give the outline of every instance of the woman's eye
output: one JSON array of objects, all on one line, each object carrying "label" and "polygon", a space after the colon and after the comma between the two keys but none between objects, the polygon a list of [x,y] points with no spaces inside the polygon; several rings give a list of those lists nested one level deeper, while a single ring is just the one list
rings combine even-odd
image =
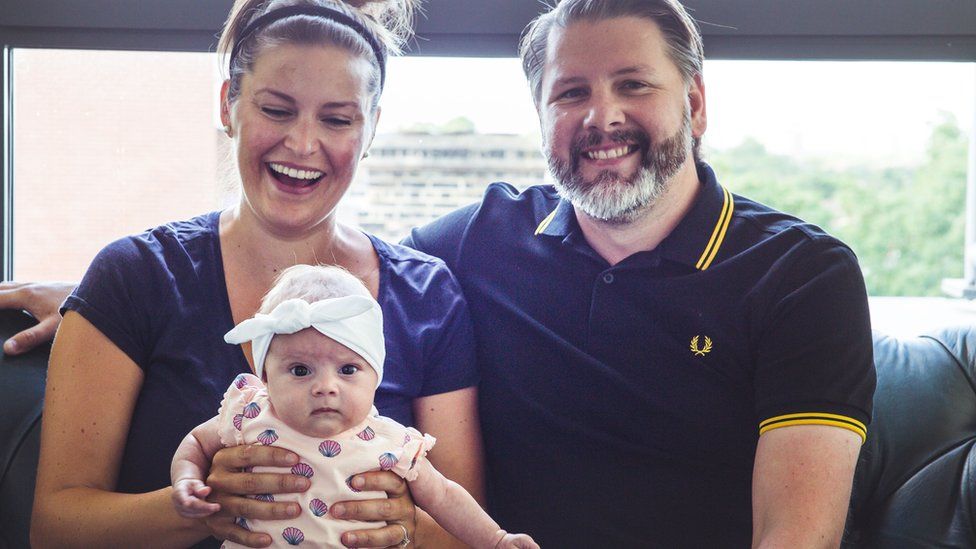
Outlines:
[{"label": "woman's eye", "polygon": [[359,369],[356,365],[348,364],[341,367],[339,371],[343,375],[352,375],[356,373]]},{"label": "woman's eye", "polygon": [[310,369],[305,365],[301,364],[297,364],[290,368],[291,373],[297,377],[302,377],[306,376],[310,374]]},{"label": "woman's eye", "polygon": [[290,113],[286,110],[269,107],[262,107],[261,110],[266,114],[274,118],[282,118],[288,116]]},{"label": "woman's eye", "polygon": [[350,119],[331,117],[329,117],[324,120],[329,124],[337,126],[348,126],[352,123]]}]

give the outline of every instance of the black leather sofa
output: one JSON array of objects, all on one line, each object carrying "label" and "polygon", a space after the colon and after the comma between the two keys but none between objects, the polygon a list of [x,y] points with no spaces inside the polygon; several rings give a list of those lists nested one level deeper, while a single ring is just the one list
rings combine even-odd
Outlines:
[{"label": "black leather sofa", "polygon": [[[875,335],[875,358],[879,377],[874,417],[858,466],[844,546],[851,548],[891,548],[904,549],[937,547],[976,548],[976,407],[976,381],[973,376],[976,353],[976,330],[968,328],[946,329],[935,334],[907,339]],[[29,519],[39,442],[40,419],[46,363],[50,348],[46,346],[27,355],[0,358],[0,548],[27,548]],[[22,313],[0,310],[0,342],[32,322]]]}]

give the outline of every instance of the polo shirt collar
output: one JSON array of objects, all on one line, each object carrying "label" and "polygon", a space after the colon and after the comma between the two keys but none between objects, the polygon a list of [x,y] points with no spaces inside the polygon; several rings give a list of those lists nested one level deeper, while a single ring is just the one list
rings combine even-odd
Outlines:
[{"label": "polo shirt collar", "polygon": [[578,229],[578,221],[576,220],[574,208],[570,202],[564,198],[560,198],[557,207],[539,223],[534,234],[538,235],[542,235],[564,237]]},{"label": "polo shirt collar", "polygon": [[671,233],[662,241],[658,248],[664,258],[682,263],[698,270],[705,270],[715,262],[723,244],[729,236],[729,230],[734,209],[734,200],[730,192],[719,184],[711,167],[700,162],[696,167],[701,187],[692,207]]},{"label": "polo shirt collar", "polygon": [[[696,167],[701,187],[692,207],[671,233],[662,241],[657,250],[664,258],[684,264],[698,270],[704,270],[713,264],[727,236],[734,209],[733,195],[719,184],[711,167],[700,162]],[[534,234],[561,237],[565,243],[575,242],[573,235],[580,231],[573,207],[566,199],[560,199],[557,207],[538,224]]]}]

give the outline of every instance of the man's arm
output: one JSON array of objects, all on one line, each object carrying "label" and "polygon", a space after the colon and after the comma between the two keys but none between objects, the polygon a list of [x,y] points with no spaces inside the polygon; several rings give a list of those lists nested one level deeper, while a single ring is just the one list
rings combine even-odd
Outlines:
[{"label": "man's arm", "polygon": [[837,548],[840,544],[850,500],[853,478],[862,439],[855,433],[846,429],[820,425],[797,425],[768,431],[760,436],[755,459],[753,478],[753,547]]}]

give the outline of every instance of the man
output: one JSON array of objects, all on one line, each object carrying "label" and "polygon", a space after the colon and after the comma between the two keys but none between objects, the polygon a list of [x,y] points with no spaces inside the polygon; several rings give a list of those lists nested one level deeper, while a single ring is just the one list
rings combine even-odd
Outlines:
[{"label": "man", "polygon": [[696,153],[707,122],[700,35],[684,8],[674,0],[564,0],[526,29],[520,53],[539,115],[545,151],[556,185],[518,192],[504,183],[490,186],[481,202],[414,231],[405,243],[444,259],[460,280],[471,307],[479,343],[481,413],[487,454],[490,510],[501,523],[532,534],[544,547],[747,546],[790,547],[838,546],[842,534],[856,460],[869,421],[875,381],[865,289],[855,257],[847,247],[815,227],[728,192]]},{"label": "man", "polygon": [[[674,0],[565,0],[528,26],[520,52],[539,115],[545,151],[557,185],[518,192],[504,183],[490,186],[483,201],[414,231],[405,243],[444,259],[462,282],[474,318],[479,342],[481,412],[488,460],[489,510],[507,528],[528,532],[545,547],[837,547],[843,529],[856,459],[869,421],[875,380],[865,289],[854,255],[847,247],[815,227],[728,192],[698,156],[698,144],[707,127],[700,34],[683,7]],[[30,290],[60,294],[55,287]]]}]

